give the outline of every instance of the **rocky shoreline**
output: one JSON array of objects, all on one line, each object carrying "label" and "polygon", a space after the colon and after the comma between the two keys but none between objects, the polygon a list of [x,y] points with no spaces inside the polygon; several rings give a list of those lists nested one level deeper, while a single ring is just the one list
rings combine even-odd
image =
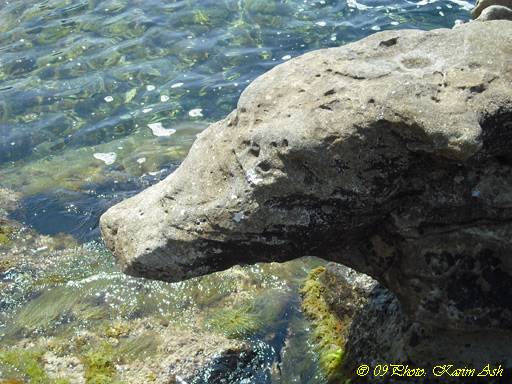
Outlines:
[{"label": "rocky shoreline", "polygon": [[[437,363],[480,366],[486,362],[512,369],[512,305],[506,293],[512,289],[512,266],[510,262],[512,224],[511,160],[512,82],[510,1],[479,1],[473,14],[477,20],[451,29],[386,31],[342,47],[312,52],[284,63],[254,81],[242,94],[236,110],[201,133],[179,170],[160,183],[110,209],[100,220],[105,241],[127,274],[168,281],[178,281],[228,268],[237,264],[289,260],[311,254],[349,267],[376,280],[359,290],[347,272],[332,265],[314,276],[327,278],[324,300],[345,326],[342,364],[346,377],[353,376],[358,364],[395,363],[426,365]],[[319,292],[310,286],[304,294]]]},{"label": "rocky shoreline", "polygon": [[[28,382],[44,384],[146,383],[169,384],[178,383],[201,384],[249,379],[260,374],[270,375],[270,357],[278,352],[265,342],[248,341],[251,333],[262,333],[268,322],[279,321],[287,309],[286,287],[276,286],[280,280],[277,276],[297,273],[301,265],[270,265],[250,270],[239,268],[174,287],[168,284],[132,279],[118,272],[108,254],[100,244],[79,244],[70,236],[62,235],[52,236],[42,235],[7,217],[9,212],[17,207],[18,194],[2,189],[0,196],[0,233],[5,234],[5,240],[0,243],[0,384],[17,384]],[[268,303],[262,310],[260,301]]]}]

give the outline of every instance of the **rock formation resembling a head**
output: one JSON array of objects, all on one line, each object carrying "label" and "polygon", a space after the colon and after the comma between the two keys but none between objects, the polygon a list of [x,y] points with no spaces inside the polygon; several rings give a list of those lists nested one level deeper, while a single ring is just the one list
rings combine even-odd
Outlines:
[{"label": "rock formation resembling a head", "polygon": [[507,20],[465,24],[456,29],[386,31],[342,47],[315,51],[283,63],[254,81],[242,94],[236,110],[201,133],[180,168],[160,183],[115,206],[101,217],[101,229],[106,243],[128,274],[169,281],[177,281],[247,263],[288,260],[311,254],[343,264],[370,275],[396,294],[408,314],[426,323],[442,323],[459,330],[512,328],[512,170],[512,23]]}]

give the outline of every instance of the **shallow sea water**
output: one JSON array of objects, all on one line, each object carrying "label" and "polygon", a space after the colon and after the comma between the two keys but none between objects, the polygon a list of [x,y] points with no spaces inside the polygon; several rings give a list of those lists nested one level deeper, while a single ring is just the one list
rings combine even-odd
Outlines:
[{"label": "shallow sea water", "polygon": [[[308,337],[308,324],[300,312],[298,289],[308,270],[322,262],[313,258],[280,265],[246,267],[181,284],[169,284],[133,279],[119,273],[111,256],[99,242],[98,218],[109,206],[166,177],[178,167],[200,130],[233,110],[240,94],[255,77],[283,62],[310,50],[341,45],[386,29],[452,27],[458,20],[467,21],[474,1],[454,0],[314,0],[48,0],[42,1],[0,0],[0,186],[20,194],[19,206],[9,213],[9,218],[25,225],[16,229],[7,245],[0,244],[0,260],[17,259],[9,268],[0,269],[0,351],[26,341],[47,337],[65,339],[85,330],[97,329],[111,323],[151,317],[212,328],[205,319],[218,310],[247,310],[243,313],[263,326],[253,326],[234,336],[264,344],[262,366],[237,382],[272,383],[323,383]],[[282,373],[280,378],[269,372],[278,360]],[[293,362],[299,355],[303,362],[299,370]],[[241,299],[246,296],[257,297],[248,304]]]}]

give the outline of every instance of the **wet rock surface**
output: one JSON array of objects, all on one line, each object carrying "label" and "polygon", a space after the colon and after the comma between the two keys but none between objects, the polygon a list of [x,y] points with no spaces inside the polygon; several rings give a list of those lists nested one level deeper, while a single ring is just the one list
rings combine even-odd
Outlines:
[{"label": "wet rock surface", "polygon": [[[282,261],[311,254],[349,266],[374,278],[395,295],[408,322],[445,335],[451,346],[446,355],[462,354],[463,345],[479,346],[469,352],[476,359],[493,350],[491,355],[511,366],[512,302],[507,294],[512,288],[512,265],[510,261],[512,226],[511,128],[512,112],[512,22],[490,21],[483,23],[469,23],[452,30],[417,31],[409,30],[384,32],[342,47],[312,52],[277,67],[255,80],[241,96],[237,110],[201,133],[181,167],[162,182],[111,208],[101,219],[103,238],[128,274],[170,281],[176,281],[255,261]],[[415,349],[416,357],[435,356],[445,352],[431,350],[423,356]],[[405,346],[394,344],[396,351],[406,352]],[[391,319],[399,324],[402,314]]]},{"label": "wet rock surface", "polygon": [[[377,381],[384,383],[460,383],[460,377],[435,377],[432,370],[434,366],[450,365],[454,367],[482,367],[492,362],[497,365],[508,360],[510,336],[507,332],[484,331],[475,333],[462,331],[458,332],[448,331],[441,326],[432,327],[410,319],[394,294],[370,277],[338,264],[328,263],[319,277],[321,284],[321,298],[329,304],[329,316],[334,316],[343,322],[343,358],[338,373],[344,378],[351,378],[354,383],[373,383]],[[388,366],[396,363],[407,364],[411,368],[425,368],[426,376],[410,378],[387,375],[376,378],[371,372],[365,377],[356,377],[355,372],[360,365],[368,365],[369,367]],[[482,382],[501,383],[504,377],[486,377]],[[313,327],[322,327],[322,321],[313,320]],[[330,382],[336,383],[341,381],[332,376]],[[509,369],[504,378],[512,373]],[[487,360],[482,366],[482,357]]]},{"label": "wet rock surface", "polygon": [[[66,379],[65,383],[80,384],[95,382],[150,383],[166,384],[187,382],[200,384],[205,382],[219,383],[244,369],[249,371],[248,376],[256,371],[249,368],[260,361],[255,350],[249,343],[233,340],[198,329],[189,329],[159,324],[153,319],[147,318],[136,322],[114,324],[103,332],[83,331],[72,336],[67,342],[57,337],[46,337],[27,339],[18,342],[15,350],[19,360],[26,359],[21,351],[37,351],[37,361],[48,380]],[[0,365],[6,357],[0,353]],[[212,381],[204,381],[211,377]]]}]

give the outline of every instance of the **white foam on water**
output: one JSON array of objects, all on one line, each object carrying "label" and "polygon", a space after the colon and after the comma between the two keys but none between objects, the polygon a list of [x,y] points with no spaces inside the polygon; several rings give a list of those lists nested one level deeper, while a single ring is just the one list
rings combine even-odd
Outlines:
[{"label": "white foam on water", "polygon": [[95,153],[94,152],[93,157],[101,161],[103,161],[106,165],[110,165],[114,163],[115,162],[117,158],[117,154],[114,152],[110,152],[108,153]]},{"label": "white foam on water", "polygon": [[359,3],[355,0],[347,0],[347,4],[350,8],[354,8],[360,10],[367,10],[373,8],[372,6],[369,6]]},{"label": "white foam on water", "polygon": [[463,9],[468,10],[472,10],[474,7],[475,6],[467,1],[461,0],[449,0],[449,1],[462,7]]},{"label": "white foam on water", "polygon": [[105,102],[109,103],[113,101],[115,99],[111,96],[107,96],[104,98]]},{"label": "white foam on water", "polygon": [[285,61],[288,60],[292,59],[291,58],[291,55],[286,55],[281,58],[281,59]]},{"label": "white foam on water", "polygon": [[164,128],[162,124],[163,123],[157,122],[159,123],[152,123],[148,124],[148,126],[151,130],[154,136],[163,137],[170,136],[175,133],[177,133],[175,129],[168,128]]},{"label": "white foam on water", "polygon": [[407,1],[408,3],[413,4],[418,6],[422,6],[437,2],[439,0],[422,0],[418,2]]},{"label": "white foam on water", "polygon": [[140,158],[136,160],[138,164],[142,164],[146,162],[146,157],[141,157],[143,158]]},{"label": "white foam on water", "polygon": [[197,108],[189,111],[189,113],[188,113],[190,117],[201,117],[203,116],[201,108]]},{"label": "white foam on water", "polygon": [[183,83],[176,83],[170,86],[172,87],[169,88],[179,88],[183,86],[185,84]]},{"label": "white foam on water", "polygon": [[170,97],[169,99],[169,96],[165,95],[161,95],[160,98],[161,102],[165,102],[169,101]]},{"label": "white foam on water", "polygon": [[156,89],[157,88],[153,85],[147,85],[146,88],[147,91],[152,91]]}]

